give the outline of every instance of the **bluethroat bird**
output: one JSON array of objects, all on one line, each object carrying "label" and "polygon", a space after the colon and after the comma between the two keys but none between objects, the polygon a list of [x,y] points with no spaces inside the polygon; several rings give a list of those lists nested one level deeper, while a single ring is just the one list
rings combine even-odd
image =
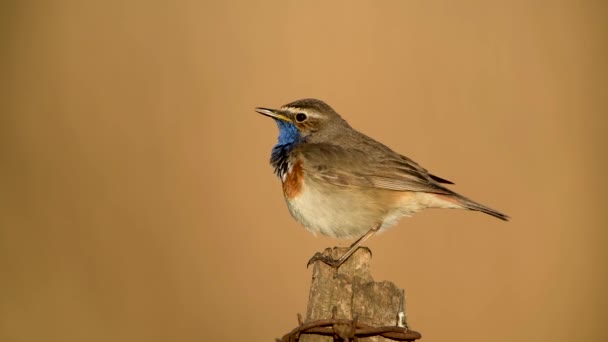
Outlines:
[{"label": "bluethroat bird", "polygon": [[292,216],[314,234],[320,234],[336,238],[358,238],[344,255],[337,259],[317,253],[308,263],[320,260],[337,269],[367,239],[375,233],[387,229],[403,217],[408,217],[426,208],[450,208],[480,211],[506,221],[508,216],[456,193],[442,185],[454,183],[431,174],[412,160],[395,152],[388,147],[352,128],[340,115],[324,102],[316,99],[303,99],[289,103],[279,109],[255,108],[256,112],[273,118],[279,127],[278,143],[273,147],[270,161],[282,183],[283,193],[289,210]]}]

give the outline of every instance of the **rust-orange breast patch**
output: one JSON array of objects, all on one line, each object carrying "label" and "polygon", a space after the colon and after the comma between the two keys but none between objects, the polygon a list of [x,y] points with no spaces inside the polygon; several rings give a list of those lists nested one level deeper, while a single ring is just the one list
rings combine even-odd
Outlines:
[{"label": "rust-orange breast patch", "polygon": [[299,195],[302,189],[303,178],[303,170],[302,165],[300,161],[296,161],[291,168],[287,173],[285,179],[283,183],[283,187],[284,195],[288,198],[293,198]]}]

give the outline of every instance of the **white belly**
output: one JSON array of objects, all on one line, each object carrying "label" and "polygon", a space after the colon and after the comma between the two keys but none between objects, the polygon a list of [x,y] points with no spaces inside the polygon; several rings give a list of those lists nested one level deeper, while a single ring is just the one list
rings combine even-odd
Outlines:
[{"label": "white belly", "polygon": [[[286,198],[287,205],[292,216],[314,234],[320,234],[337,238],[357,238],[363,235],[378,223],[382,223],[381,231],[396,223],[400,218],[412,215],[426,206],[418,199],[416,193],[409,193],[409,197],[404,193],[375,189],[362,189],[344,188],[328,185],[320,186],[309,186],[305,181],[300,192],[295,198]],[[404,194],[403,200],[400,200],[399,194]]]}]

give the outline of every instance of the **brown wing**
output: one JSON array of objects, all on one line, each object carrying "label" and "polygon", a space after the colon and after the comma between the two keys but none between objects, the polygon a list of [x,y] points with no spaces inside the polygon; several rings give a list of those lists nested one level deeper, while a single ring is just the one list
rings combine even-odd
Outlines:
[{"label": "brown wing", "polygon": [[297,147],[294,151],[302,161],[306,176],[341,187],[368,188],[375,188],[399,191],[416,191],[451,194],[451,191],[441,186],[427,171],[411,160],[393,152],[381,151],[377,153],[364,152],[358,149],[341,147],[336,145],[319,143],[320,144],[303,144]]}]

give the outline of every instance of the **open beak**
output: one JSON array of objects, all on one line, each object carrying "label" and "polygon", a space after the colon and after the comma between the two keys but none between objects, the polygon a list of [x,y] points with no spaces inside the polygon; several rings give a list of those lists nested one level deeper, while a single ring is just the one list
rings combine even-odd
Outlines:
[{"label": "open beak", "polygon": [[291,122],[292,120],[286,116],[282,114],[281,114],[279,110],[258,107],[254,109],[256,112],[266,116],[272,117],[272,118],[288,122]]}]

